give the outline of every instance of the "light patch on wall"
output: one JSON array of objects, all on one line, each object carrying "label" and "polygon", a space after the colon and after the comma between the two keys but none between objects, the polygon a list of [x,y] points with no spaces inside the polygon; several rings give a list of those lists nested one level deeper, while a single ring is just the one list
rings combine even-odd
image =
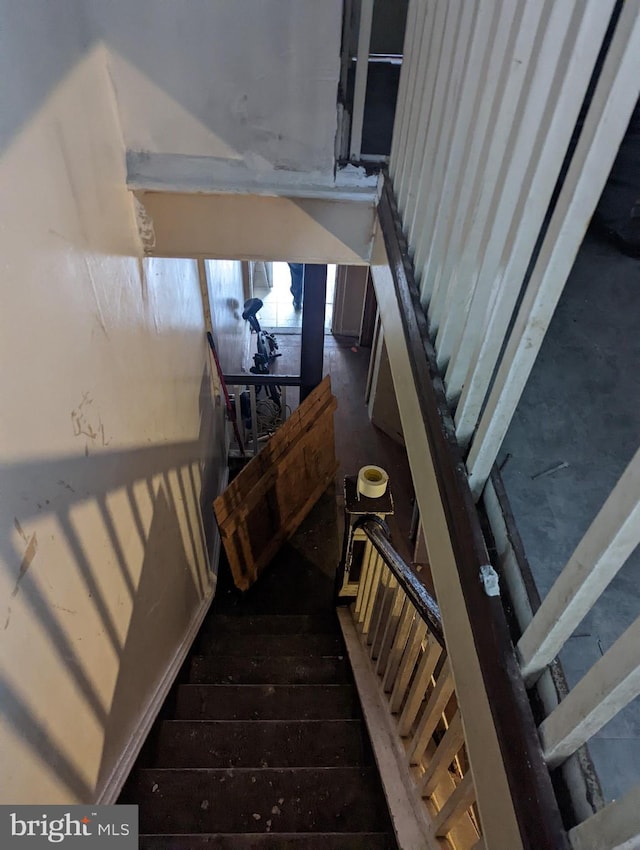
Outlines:
[{"label": "light patch on wall", "polygon": [[[68,802],[73,793],[93,788],[92,764],[100,755],[102,731],[117,672],[117,660],[101,638],[98,620],[91,616],[90,600],[75,568],[75,554],[55,513],[32,517],[22,528],[28,538],[38,537],[38,551],[15,596],[10,597],[9,578],[4,569],[0,571],[0,596],[10,601],[12,612],[11,621],[0,642],[0,702],[7,727],[2,737],[3,765],[20,766],[11,780],[3,774],[3,785],[14,800],[32,800],[33,787],[21,786],[22,780],[30,775],[26,765],[33,764],[52,802]],[[18,559],[25,540],[16,529],[12,543]],[[65,580],[61,581],[53,566],[57,561],[65,564]],[[64,721],[73,716],[73,735],[66,734]],[[47,783],[55,780],[58,789],[48,788]],[[22,663],[14,663],[22,654]]]},{"label": "light patch on wall", "polygon": [[[125,178],[124,149],[118,150],[112,145],[113,125],[110,120],[117,117],[110,107],[105,47],[98,44],[53,87],[48,97],[14,136],[3,152],[0,161],[0,180],[6,209],[11,209],[11,223],[27,216],[31,227],[24,238],[45,230],[59,254],[81,247],[105,254],[135,255],[139,249],[127,216],[111,217],[112,208],[116,205],[123,207]],[[105,112],[104,121],[110,144],[96,146],[92,136],[101,129],[91,126],[78,104],[96,98],[96,89],[99,93],[95,108]],[[122,173],[122,181],[112,179],[96,186],[96,173]],[[25,192],[25,182],[28,178],[28,184],[41,187],[36,199],[31,192]],[[86,192],[86,185],[93,186],[94,192]]]},{"label": "light patch on wall", "polygon": [[[50,720],[48,710],[60,688],[52,675],[47,684],[47,692],[53,699],[34,704],[23,680],[17,681],[4,674],[0,678],[0,699],[3,705],[3,714],[0,718],[0,738],[3,743],[2,755],[4,765],[20,765],[21,770],[9,775],[11,799],[34,803],[32,784],[27,777],[37,773],[46,804],[68,804],[72,802],[87,802],[91,797],[94,782],[86,770],[93,750],[90,739],[99,737],[100,729],[95,725],[88,734],[85,722],[79,722],[76,727],[75,739],[69,746],[59,738]],[[67,712],[72,712],[74,708],[67,706]]]}]

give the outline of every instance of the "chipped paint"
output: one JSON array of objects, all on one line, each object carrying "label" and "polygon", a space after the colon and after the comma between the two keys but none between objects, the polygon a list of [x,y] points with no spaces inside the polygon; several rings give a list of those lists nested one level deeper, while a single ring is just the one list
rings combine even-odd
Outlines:
[{"label": "chipped paint", "polygon": [[134,194],[133,198],[135,214],[139,233],[145,253],[152,250],[155,247],[156,241],[153,222],[152,218],[149,216],[145,207],[139,199]]}]

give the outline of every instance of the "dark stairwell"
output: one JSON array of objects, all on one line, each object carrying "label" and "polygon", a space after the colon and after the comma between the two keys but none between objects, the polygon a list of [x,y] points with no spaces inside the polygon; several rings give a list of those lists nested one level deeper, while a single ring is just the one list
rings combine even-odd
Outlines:
[{"label": "dark stairwell", "polygon": [[333,577],[338,553],[335,492],[331,487],[292,539],[283,548],[254,588],[242,596],[232,587],[227,565],[221,562],[218,593],[189,656],[122,793],[121,801],[140,804],[140,848],[163,850],[187,848],[304,848],[308,850],[377,850],[397,848],[334,608]]}]

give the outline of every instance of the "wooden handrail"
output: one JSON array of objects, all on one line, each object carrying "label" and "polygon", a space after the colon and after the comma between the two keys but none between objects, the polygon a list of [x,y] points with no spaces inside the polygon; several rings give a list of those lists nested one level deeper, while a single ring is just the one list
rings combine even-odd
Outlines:
[{"label": "wooden handrail", "polygon": [[237,374],[225,374],[224,377],[227,386],[240,386],[244,385],[249,386],[258,386],[263,385],[268,386],[272,385],[281,386],[301,386],[301,377],[294,375],[263,374],[245,373],[239,373]]},{"label": "wooden handrail", "polygon": [[388,538],[388,533],[383,522],[377,517],[370,514],[357,521],[356,526],[364,532],[391,571],[418,613],[441,647],[445,648],[444,636],[442,626],[442,621],[439,606],[408,565],[395,549]]}]

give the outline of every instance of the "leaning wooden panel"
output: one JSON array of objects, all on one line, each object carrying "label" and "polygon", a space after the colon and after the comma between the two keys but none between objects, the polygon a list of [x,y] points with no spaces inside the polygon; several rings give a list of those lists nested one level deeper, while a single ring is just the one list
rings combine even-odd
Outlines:
[{"label": "leaning wooden panel", "polygon": [[219,524],[223,523],[235,509],[243,504],[248,491],[258,484],[269,470],[273,470],[280,461],[303,434],[314,426],[319,415],[330,403],[337,404],[331,393],[330,379],[328,375],[299,407],[291,415],[283,427],[278,430],[262,449],[229,485],[216,501],[216,517]]},{"label": "leaning wooden panel", "polygon": [[214,503],[214,511],[235,584],[240,590],[246,590],[253,584],[287,538],[292,535],[334,478],[338,466],[335,455],[333,414],[337,406],[327,377],[295,412]]}]

